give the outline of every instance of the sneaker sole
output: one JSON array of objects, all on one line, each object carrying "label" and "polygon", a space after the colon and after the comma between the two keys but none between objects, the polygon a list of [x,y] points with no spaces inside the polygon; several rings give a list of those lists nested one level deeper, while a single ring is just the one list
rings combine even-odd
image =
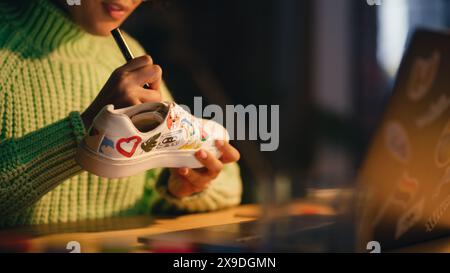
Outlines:
[{"label": "sneaker sole", "polygon": [[137,160],[112,160],[98,155],[82,145],[81,144],[75,156],[76,162],[85,170],[95,175],[107,178],[118,178],[131,176],[141,172],[156,168],[179,168],[183,167],[190,168],[202,168],[203,164],[198,161],[195,157],[195,150],[171,151],[165,151]]}]

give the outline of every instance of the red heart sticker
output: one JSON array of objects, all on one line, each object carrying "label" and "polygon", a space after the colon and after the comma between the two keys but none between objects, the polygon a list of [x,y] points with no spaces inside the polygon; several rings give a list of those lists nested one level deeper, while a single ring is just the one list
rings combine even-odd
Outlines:
[{"label": "red heart sticker", "polygon": [[126,157],[131,157],[135,152],[139,144],[141,143],[142,139],[138,136],[132,136],[134,137],[127,138],[123,138],[117,141],[116,146],[117,151]]}]

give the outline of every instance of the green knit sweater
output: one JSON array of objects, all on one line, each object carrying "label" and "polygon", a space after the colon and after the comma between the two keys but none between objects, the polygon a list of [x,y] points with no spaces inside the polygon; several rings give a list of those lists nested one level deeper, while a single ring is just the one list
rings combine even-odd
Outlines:
[{"label": "green knit sweater", "polygon": [[[115,68],[123,65],[124,60],[112,38],[93,36],[83,31],[47,0],[31,0],[16,4],[0,2],[0,226],[12,226],[49,223],[57,223],[122,215],[130,215],[149,212],[158,205],[159,209],[172,208],[192,212],[218,209],[238,204],[241,196],[241,182],[237,164],[228,165],[218,178],[203,192],[180,200],[167,193],[167,172],[154,170],[132,177],[120,179],[105,179],[85,172],[74,162],[74,155],[78,144],[86,132],[79,114],[90,104]],[[138,55],[144,54],[143,49],[131,38],[127,37],[134,52]],[[169,93],[163,88],[163,98],[170,99]]]}]

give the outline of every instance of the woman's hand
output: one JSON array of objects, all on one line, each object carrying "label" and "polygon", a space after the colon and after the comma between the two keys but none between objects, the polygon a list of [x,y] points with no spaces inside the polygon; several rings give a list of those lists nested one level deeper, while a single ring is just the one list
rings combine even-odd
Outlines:
[{"label": "woman's hand", "polygon": [[[134,59],[125,64],[114,71],[98,95],[89,107],[81,115],[85,128],[89,128],[93,120],[98,113],[105,105],[112,104],[117,108],[121,108],[148,102],[157,102],[161,101],[161,96],[160,89],[162,82],[162,70],[160,66],[154,65],[151,56],[145,55]],[[151,89],[144,89],[143,87],[147,82]]]},{"label": "woman's hand", "polygon": [[224,164],[230,163],[239,161],[240,153],[232,146],[227,141],[217,140],[215,143],[217,148],[222,152],[221,159],[216,159],[213,155],[203,150],[196,151],[196,157],[205,167],[201,169],[191,169],[187,168],[173,169],[171,171],[171,176],[169,180],[168,187],[169,192],[176,197],[181,198],[200,192],[206,189],[211,182],[219,175],[223,168]]}]

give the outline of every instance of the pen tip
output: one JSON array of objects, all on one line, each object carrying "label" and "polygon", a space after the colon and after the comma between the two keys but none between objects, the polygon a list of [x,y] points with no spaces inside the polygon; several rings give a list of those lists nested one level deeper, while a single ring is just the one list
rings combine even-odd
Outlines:
[{"label": "pen tip", "polygon": [[116,33],[120,31],[120,29],[119,28],[115,28],[111,30],[111,33]]}]

